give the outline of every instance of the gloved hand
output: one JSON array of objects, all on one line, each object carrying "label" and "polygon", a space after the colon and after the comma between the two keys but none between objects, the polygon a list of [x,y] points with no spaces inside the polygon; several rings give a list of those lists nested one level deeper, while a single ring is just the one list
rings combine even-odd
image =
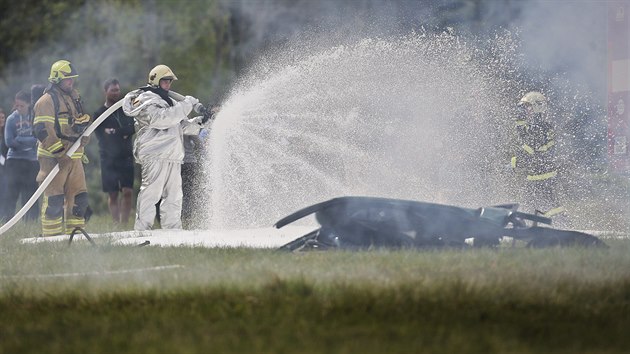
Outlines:
[{"label": "gloved hand", "polygon": [[89,144],[90,138],[90,136],[82,136],[81,138],[80,147],[83,147]]},{"label": "gloved hand", "polygon": [[197,116],[192,118],[188,121],[195,124],[202,125],[203,120],[203,116]]},{"label": "gloved hand", "polygon": [[185,100],[190,103],[194,108],[199,102],[200,101],[196,98],[192,96],[185,96]]},{"label": "gloved hand", "polygon": [[87,113],[77,118],[75,118],[72,128],[75,133],[81,133],[86,129],[90,122],[90,117]]},{"label": "gloved hand", "polygon": [[62,155],[56,156],[58,164],[59,164],[60,168],[69,164],[72,162],[71,158],[64,153],[60,154]]},{"label": "gloved hand", "polygon": [[207,138],[209,134],[209,130],[204,128],[202,128],[199,133],[199,137],[201,140],[205,140]]},{"label": "gloved hand", "polygon": [[75,124],[87,125],[90,121],[90,116],[87,114],[83,114],[83,115],[79,117],[74,119]]}]

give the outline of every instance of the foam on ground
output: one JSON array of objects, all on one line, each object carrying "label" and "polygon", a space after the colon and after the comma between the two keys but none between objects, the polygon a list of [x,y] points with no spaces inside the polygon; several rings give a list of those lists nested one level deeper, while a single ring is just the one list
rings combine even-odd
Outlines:
[{"label": "foam on ground", "polygon": [[[317,228],[316,227],[296,226],[286,226],[281,229],[268,228],[210,230],[161,230],[116,232],[99,234],[89,234],[97,244],[130,245],[139,245],[148,242],[150,246],[174,247],[198,247],[215,248],[222,247],[275,248],[283,245]],[[26,238],[20,241],[24,244],[30,244],[46,242],[69,242],[69,235]],[[73,242],[87,242],[86,238],[79,233],[74,236]]]}]

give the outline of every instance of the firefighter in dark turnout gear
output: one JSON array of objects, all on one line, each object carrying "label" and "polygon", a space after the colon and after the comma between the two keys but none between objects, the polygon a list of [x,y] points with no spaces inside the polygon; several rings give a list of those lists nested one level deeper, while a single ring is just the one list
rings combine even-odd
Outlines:
[{"label": "firefighter in dark turnout gear", "polygon": [[84,113],[79,94],[73,87],[75,78],[79,76],[71,63],[65,60],[59,60],[52,65],[48,85],[43,96],[37,101],[34,107],[34,119],[33,130],[38,142],[37,154],[40,165],[37,181],[41,183],[55,166],[59,164],[59,172],[45,190],[42,206],[42,236],[49,236],[70,233],[77,227],[83,228],[85,224],[85,214],[88,207],[88,199],[86,183],[82,160],[84,152],[84,147],[88,142],[87,137],[81,139],[81,147],[71,156],[65,155],[72,145],[81,135],[90,122],[90,116]]},{"label": "firefighter in dark turnout gear", "polygon": [[565,208],[559,204],[557,195],[558,173],[555,157],[556,138],[553,124],[547,118],[547,100],[543,94],[534,91],[525,94],[517,105],[523,109],[524,118],[516,121],[518,143],[511,161],[511,165],[523,178],[526,185],[525,191],[528,205],[543,215],[549,217],[557,216],[554,220],[565,219]]}]

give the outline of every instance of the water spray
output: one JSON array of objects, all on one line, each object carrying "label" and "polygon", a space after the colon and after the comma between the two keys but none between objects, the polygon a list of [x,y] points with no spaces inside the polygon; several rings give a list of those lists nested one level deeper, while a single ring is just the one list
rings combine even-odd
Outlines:
[{"label": "water spray", "polygon": [[291,48],[261,60],[241,82],[223,104],[219,120],[214,123],[211,133],[207,171],[209,176],[208,226],[215,228],[237,228],[270,225],[278,218],[304,206],[344,195],[363,195],[469,205],[504,203],[509,199],[504,192],[509,189],[501,158],[513,122],[518,82],[509,81],[510,60],[514,55],[510,37],[497,38],[490,49],[450,34],[413,33],[406,36],[384,39],[378,38],[324,48]]}]

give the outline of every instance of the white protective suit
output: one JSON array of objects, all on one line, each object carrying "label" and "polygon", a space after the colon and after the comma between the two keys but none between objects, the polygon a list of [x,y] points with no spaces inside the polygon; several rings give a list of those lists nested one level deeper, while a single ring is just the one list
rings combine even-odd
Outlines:
[{"label": "white protective suit", "polygon": [[202,127],[201,122],[201,117],[187,118],[197,100],[189,96],[179,102],[174,102],[173,107],[154,92],[138,89],[127,94],[123,100],[123,110],[125,114],[135,118],[136,138],[134,144],[134,155],[136,162],[141,165],[142,172],[142,179],[140,191],[137,200],[137,209],[134,229],[139,231],[152,229],[156,213],[156,205],[161,199],[160,210],[160,221],[163,229],[181,229],[182,186],[181,177],[181,166],[184,156],[183,135],[197,135]]}]

